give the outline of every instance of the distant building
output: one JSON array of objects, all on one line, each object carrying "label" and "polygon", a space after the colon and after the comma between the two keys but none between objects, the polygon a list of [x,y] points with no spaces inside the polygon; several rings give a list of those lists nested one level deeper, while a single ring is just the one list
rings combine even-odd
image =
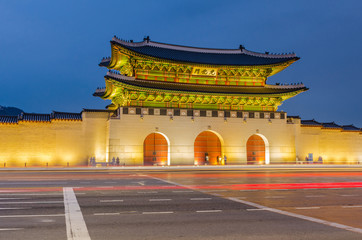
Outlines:
[{"label": "distant building", "polygon": [[287,116],[287,112],[277,111],[278,107],[286,100],[309,89],[301,83],[268,85],[267,78],[281,71],[299,59],[295,54],[282,54],[258,53],[247,50],[242,46],[238,49],[208,49],[165,44],[151,41],[148,37],[142,42],[124,41],[114,37],[111,42],[112,57],[103,59],[99,65],[111,70],[105,76],[105,88],[97,89],[93,95],[113,101],[105,110],[84,110],[80,113],[68,113],[54,112],[48,115],[23,113],[17,117],[0,117],[0,163],[10,166],[59,165],[86,165],[90,162],[104,162],[123,165],[212,165],[235,164],[312,163],[349,164],[362,163],[362,130],[352,125],[340,126],[334,123],[320,123],[314,120],[302,120],[297,116]]}]

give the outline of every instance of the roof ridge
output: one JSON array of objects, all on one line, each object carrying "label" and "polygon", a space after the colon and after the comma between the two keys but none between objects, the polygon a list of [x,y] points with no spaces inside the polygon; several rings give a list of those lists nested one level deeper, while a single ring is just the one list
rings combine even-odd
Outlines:
[{"label": "roof ridge", "polygon": [[204,48],[188,46],[184,46],[165,43],[150,41],[149,38],[145,38],[143,42],[136,42],[123,40],[118,38],[119,37],[114,36],[111,41],[115,42],[122,45],[133,47],[139,47],[148,46],[155,47],[164,48],[181,51],[185,51],[203,53],[226,54],[243,54],[257,57],[272,58],[295,58],[297,57],[295,53],[281,54],[270,54],[269,52],[261,53],[256,52],[245,49],[242,45],[237,49],[224,49],[208,48]]}]

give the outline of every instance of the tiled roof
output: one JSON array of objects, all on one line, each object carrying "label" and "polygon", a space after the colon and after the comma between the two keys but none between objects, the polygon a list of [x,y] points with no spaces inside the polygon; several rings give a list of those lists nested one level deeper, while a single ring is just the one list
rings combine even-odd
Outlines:
[{"label": "tiled roof", "polygon": [[106,57],[108,58],[103,58],[101,62],[100,61],[99,66],[102,66],[107,67],[108,66],[111,59],[110,57]]},{"label": "tiled roof", "polygon": [[7,123],[14,124],[18,123],[18,116],[0,116],[0,123]]},{"label": "tiled roof", "polygon": [[300,119],[300,116],[288,116],[287,118]]},{"label": "tiled roof", "polygon": [[53,111],[52,115],[52,119],[63,120],[82,120],[82,116],[81,113],[75,113],[61,112],[57,112]]},{"label": "tiled roof", "polygon": [[361,129],[356,127],[353,125],[343,125],[341,126],[344,131],[361,131]]},{"label": "tiled roof", "polygon": [[22,113],[19,117],[20,120],[24,121],[28,121],[43,122],[50,122],[50,114],[44,114],[28,113]]},{"label": "tiled roof", "polygon": [[83,109],[82,113],[83,112],[114,112],[114,110],[100,109]]},{"label": "tiled roof", "polygon": [[279,88],[257,87],[236,86],[224,85],[215,85],[199,84],[181,83],[169,82],[146,80],[141,80],[116,74],[111,72],[107,72],[106,78],[111,78],[117,81],[124,83],[128,85],[139,87],[143,87],[157,90],[158,89],[174,91],[197,92],[206,93],[229,94],[279,94],[293,92],[300,90],[305,91],[309,89],[303,85],[298,85],[294,87],[286,87],[280,86]]},{"label": "tiled roof", "polygon": [[323,128],[339,129],[343,128],[341,126],[336,124],[337,123],[331,122],[327,122],[329,123],[322,123]]},{"label": "tiled roof", "polygon": [[311,120],[301,120],[301,124],[303,125],[314,126],[322,126],[322,125],[321,123],[316,121],[313,119]]},{"label": "tiled roof", "polygon": [[17,116],[0,116],[0,123],[9,123],[14,124],[18,123],[22,121],[27,122],[48,122],[50,123],[53,119],[56,120],[77,120],[82,121],[82,117],[81,113],[80,113],[58,112],[54,111],[50,114],[46,114],[28,113],[23,113]]},{"label": "tiled roof", "polygon": [[[257,65],[268,65],[282,63],[292,60],[297,60],[299,59],[294,53],[290,54],[280,54],[258,53],[246,50],[242,46],[238,49],[214,49],[200,48],[181,46],[161,43],[150,41],[146,39],[142,42],[127,42],[114,37],[111,42],[113,44],[119,45],[126,49],[130,50],[136,53],[157,58],[183,62],[197,63],[201,64],[222,65],[252,66]],[[100,64],[100,66],[106,66],[108,59],[104,59]]]}]

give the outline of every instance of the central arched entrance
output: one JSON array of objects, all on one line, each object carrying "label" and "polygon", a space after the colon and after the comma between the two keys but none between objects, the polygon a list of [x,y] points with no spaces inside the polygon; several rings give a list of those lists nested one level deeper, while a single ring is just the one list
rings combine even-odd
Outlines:
[{"label": "central arched entrance", "polygon": [[148,135],[144,141],[144,165],[148,166],[153,165],[168,165],[168,142],[164,136],[162,134],[158,133],[152,133]]},{"label": "central arched entrance", "polygon": [[214,133],[210,131],[204,131],[197,136],[194,143],[194,164],[197,165],[202,165],[206,164],[206,157],[207,159],[208,157],[208,162],[207,164],[214,165],[221,164],[222,161],[218,161],[218,158],[222,159],[221,142],[218,136]]},{"label": "central arched entrance", "polygon": [[265,154],[266,150],[265,143],[262,137],[258,135],[254,134],[248,139],[247,144],[247,164],[265,164],[266,162],[266,158]]}]

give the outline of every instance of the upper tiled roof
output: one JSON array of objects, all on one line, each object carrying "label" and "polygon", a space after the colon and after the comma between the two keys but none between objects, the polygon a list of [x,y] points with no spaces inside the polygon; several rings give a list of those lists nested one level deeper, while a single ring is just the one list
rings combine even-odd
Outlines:
[{"label": "upper tiled roof", "polygon": [[[268,87],[268,85],[261,87],[232,86],[230,85],[215,85],[199,84],[181,83],[169,82],[146,80],[141,80],[111,72],[108,72],[106,76],[107,78],[111,78],[120,82],[133,86],[152,89],[158,90],[157,89],[174,91],[189,92],[213,93],[220,94],[261,94],[279,94],[298,91],[299,90],[309,90],[303,84],[299,85],[280,86],[278,87],[274,86]],[[101,92],[97,92],[93,95],[97,96],[101,96],[103,94]]]},{"label": "upper tiled roof", "polygon": [[[241,46],[239,49],[217,49],[201,48],[173,45],[150,41],[149,38],[145,38],[143,42],[130,42],[121,40],[116,37],[114,37],[111,42],[112,44],[116,44],[139,54],[145,55],[158,58],[182,62],[186,62],[202,64],[219,65],[255,66],[256,65],[267,65],[283,63],[292,60],[297,60],[299,59],[294,53],[290,54],[278,54],[260,53],[249,51]],[[110,59],[103,59],[99,66],[106,66]]]}]

